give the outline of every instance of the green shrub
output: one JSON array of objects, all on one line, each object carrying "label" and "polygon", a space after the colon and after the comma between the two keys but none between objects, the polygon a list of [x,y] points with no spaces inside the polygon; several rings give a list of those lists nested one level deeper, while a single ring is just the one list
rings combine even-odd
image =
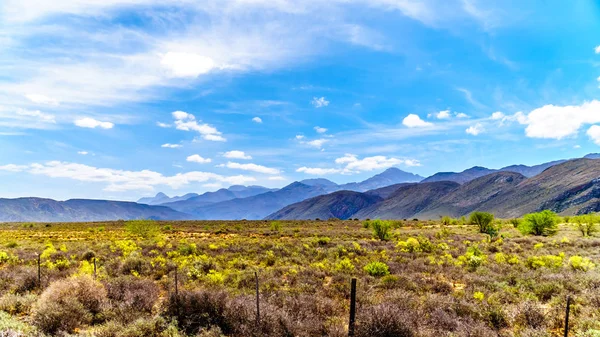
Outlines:
[{"label": "green shrub", "polygon": [[401,251],[406,252],[412,253],[421,252],[421,249],[419,240],[411,237],[404,241],[399,241],[396,247],[400,249]]},{"label": "green shrub", "polygon": [[478,226],[479,230],[480,233],[484,233],[488,234],[488,233],[493,226],[492,223],[494,219],[494,215],[490,213],[484,212],[475,212],[470,215],[469,222],[471,225],[475,225]]},{"label": "green shrub", "polygon": [[376,261],[372,262],[371,262],[364,267],[364,271],[368,274],[372,276],[379,277],[384,276],[389,274],[389,268],[386,263]]},{"label": "green shrub", "polygon": [[523,219],[522,223],[520,224],[519,229],[523,234],[534,235],[541,235],[545,236],[552,235],[556,233],[557,229],[558,218],[554,212],[548,210],[544,210],[544,211],[536,213],[527,214]]},{"label": "green shrub", "polygon": [[144,239],[150,239],[154,238],[160,234],[160,227],[156,221],[150,220],[132,220],[126,222],[125,227],[126,231],[133,235],[139,236]]},{"label": "green shrub", "polygon": [[335,270],[346,273],[351,273],[355,270],[355,266],[349,258],[345,258],[337,262],[335,266]]},{"label": "green shrub", "polygon": [[272,221],[270,224],[270,230],[276,232],[280,232],[282,227],[282,223],[278,221]]},{"label": "green shrub", "polygon": [[381,219],[378,219],[370,221],[369,226],[372,229],[373,235],[376,238],[383,241],[388,241],[390,238],[390,233],[391,225],[390,221],[380,220]]},{"label": "green shrub", "polygon": [[480,266],[487,261],[487,256],[481,251],[477,245],[469,246],[465,254],[458,257],[458,261],[466,266],[469,271],[474,271]]},{"label": "green shrub", "polygon": [[588,258],[579,256],[575,255],[577,256],[571,256],[569,260],[569,266],[574,270],[579,271],[583,271],[585,272],[594,268],[595,264],[591,262],[592,261]]},{"label": "green shrub", "polygon": [[581,331],[575,334],[576,337],[600,337],[600,330],[593,329],[589,329],[585,331]]},{"label": "green shrub", "polygon": [[55,334],[60,331],[69,332],[80,326],[91,324],[102,311],[106,301],[106,291],[102,284],[88,276],[82,276],[74,278],[60,280],[53,283],[44,291],[32,309],[32,322],[43,331],[50,334]]},{"label": "green shrub", "polygon": [[598,229],[598,225],[600,222],[600,217],[595,215],[589,214],[587,215],[582,215],[571,218],[571,221],[575,223],[578,229],[584,237],[592,236]]}]

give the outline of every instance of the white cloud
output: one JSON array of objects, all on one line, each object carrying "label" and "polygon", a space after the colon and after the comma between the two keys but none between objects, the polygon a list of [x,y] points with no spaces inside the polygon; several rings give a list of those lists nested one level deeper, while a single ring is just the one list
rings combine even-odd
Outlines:
[{"label": "white cloud", "polygon": [[492,114],[490,118],[493,120],[503,120],[501,119],[505,118],[505,114],[502,112],[498,111],[493,113]]},{"label": "white cloud", "polygon": [[77,153],[81,155],[85,155],[90,154],[86,151],[78,151]]},{"label": "white cloud", "polygon": [[186,158],[186,161],[191,162],[199,163],[203,164],[206,163],[210,163],[212,160],[209,158],[204,158],[197,154],[193,154],[195,155],[191,155]]},{"label": "white cloud", "polygon": [[414,114],[409,114],[408,116],[404,118],[402,123],[407,127],[411,128],[424,127],[428,127],[433,126],[433,123],[427,122],[421,119],[418,115]]},{"label": "white cloud", "polygon": [[476,136],[486,131],[481,123],[477,123],[477,124],[471,126],[465,130],[467,134],[469,134],[475,136]]},{"label": "white cloud", "polygon": [[32,102],[39,104],[43,104],[48,105],[57,106],[59,105],[59,101],[50,97],[44,95],[36,94],[28,94],[24,96]]},{"label": "white cloud", "polygon": [[249,160],[253,158],[249,155],[246,155],[245,152],[237,150],[234,150],[224,153],[223,157],[233,159],[242,159]]},{"label": "white cloud", "polygon": [[343,170],[344,173],[360,172],[365,171],[371,171],[377,169],[388,168],[393,166],[402,164],[408,166],[414,167],[415,166],[421,166],[420,161],[413,159],[400,159],[391,157],[379,156],[366,157],[360,160],[356,155],[350,154],[345,154],[344,156],[336,159],[335,164],[344,164],[345,166]]},{"label": "white cloud", "polygon": [[175,144],[167,143],[160,146],[163,148],[180,148],[183,146],[179,144]]},{"label": "white cloud", "polygon": [[206,140],[213,141],[219,141],[224,142],[226,140],[216,128],[208,124],[199,124],[194,115],[188,113],[183,111],[174,111],[172,114],[175,120],[174,121],[176,129],[186,131],[195,131],[201,134],[202,138]]},{"label": "white cloud", "polygon": [[468,118],[470,117],[466,114],[461,112],[459,113],[455,113],[456,118]]},{"label": "white cloud", "polygon": [[596,54],[600,54],[600,45],[599,45],[595,47],[595,52]]},{"label": "white cloud", "polygon": [[38,110],[33,110],[35,111],[23,109],[17,109],[16,114],[22,116],[34,117],[36,120],[41,122],[56,123],[55,116],[53,115],[44,113]]},{"label": "white cloud", "polygon": [[312,147],[316,148],[321,149],[325,143],[329,141],[330,140],[326,139],[320,138],[322,139],[316,139],[311,141],[303,142],[306,144]]},{"label": "white cloud", "polygon": [[0,166],[0,170],[12,172],[27,172],[31,174],[46,176],[52,178],[62,178],[95,183],[106,183],[107,185],[103,190],[116,192],[134,190],[152,190],[156,185],[167,186],[176,189],[192,183],[219,182],[230,184],[244,184],[256,181],[255,177],[250,177],[241,175],[233,176],[224,176],[209,172],[193,171],[184,173],[180,173],[173,176],[165,176],[157,172],[148,170],[136,171],[128,171],[106,168],[98,168],[82,164],[56,161],[51,161],[43,164],[35,163],[28,165],[16,165],[12,164]]},{"label": "white cloud", "polygon": [[253,120],[252,121],[256,123],[263,123],[262,119],[259,117],[255,117],[251,119]]},{"label": "white cloud", "polygon": [[451,115],[450,110],[442,110],[435,114],[434,114],[437,119],[450,119],[451,117]]},{"label": "white cloud", "polygon": [[282,181],[287,180],[287,179],[281,176],[271,176],[267,178],[268,180],[275,181]]},{"label": "white cloud", "polygon": [[600,126],[598,125],[593,125],[588,129],[587,134],[590,138],[595,144],[600,145]]},{"label": "white cloud", "polygon": [[297,135],[294,137],[298,140],[304,139],[306,137],[303,135]]},{"label": "white cloud", "polygon": [[21,172],[27,169],[28,167],[29,166],[21,165],[10,164],[6,165],[0,166],[0,171],[17,172]]},{"label": "white cloud", "polygon": [[587,124],[591,124],[600,123],[600,101],[594,100],[579,105],[569,106],[562,106],[548,105],[535,109],[529,113],[524,121],[527,126],[525,131],[527,136],[533,138],[538,138],[561,139],[577,134],[581,127]]},{"label": "white cloud", "polygon": [[329,168],[317,168],[301,167],[296,170],[296,172],[300,172],[305,173],[311,175],[324,175],[340,173],[342,171],[341,169]]},{"label": "white cloud", "polygon": [[114,124],[110,122],[104,122],[96,120],[92,118],[86,117],[87,118],[83,118],[75,120],[74,124],[77,126],[85,128],[95,128],[99,127],[105,129],[110,129],[114,127]]},{"label": "white cloud", "polygon": [[315,126],[314,129],[317,133],[322,133],[320,134],[327,132],[328,129],[317,126]]},{"label": "white cloud", "polygon": [[321,98],[313,97],[313,99],[311,102],[312,105],[316,108],[320,108],[328,106],[330,103],[331,102],[327,101],[325,97],[319,97]]},{"label": "white cloud", "polygon": [[579,149],[582,147],[579,145],[574,145],[573,148],[575,149]]},{"label": "white cloud", "polygon": [[162,128],[170,128],[171,126],[170,124],[159,122],[157,122],[156,125]]},{"label": "white cloud", "polygon": [[172,76],[177,77],[196,77],[200,75],[205,74],[217,67],[213,59],[199,54],[180,52],[168,52],[161,58],[161,65],[170,71]]},{"label": "white cloud", "polygon": [[276,175],[280,173],[280,170],[273,168],[266,167],[264,166],[251,163],[246,164],[242,164],[234,162],[229,162],[226,164],[222,164],[218,166],[221,167],[225,167],[233,169],[237,169],[256,172],[265,174]]}]

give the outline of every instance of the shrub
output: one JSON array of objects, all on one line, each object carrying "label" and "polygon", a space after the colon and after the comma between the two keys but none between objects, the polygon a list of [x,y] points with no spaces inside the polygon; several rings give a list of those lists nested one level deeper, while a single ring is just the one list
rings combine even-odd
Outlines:
[{"label": "shrub", "polygon": [[410,253],[421,252],[420,242],[416,239],[411,237],[404,241],[399,241],[396,247],[400,249],[401,251]]},{"label": "shrub", "polygon": [[541,212],[528,214],[524,217],[519,229],[523,234],[536,235],[541,235],[546,236],[555,234],[557,230],[557,225],[558,219],[555,213],[549,210],[545,210]]},{"label": "shrub", "polygon": [[473,296],[473,298],[479,301],[483,301],[485,297],[484,293],[482,292],[475,292]]},{"label": "shrub", "polygon": [[389,274],[389,268],[386,263],[375,261],[371,262],[364,267],[364,271],[368,273],[368,274],[372,276],[379,277],[384,276]]},{"label": "shrub", "polygon": [[368,308],[360,319],[360,324],[357,325],[355,335],[358,337],[369,337],[373,336],[392,337],[411,337],[415,336],[416,327],[413,318],[409,316],[410,312],[386,303],[374,307]]},{"label": "shrub", "polygon": [[113,311],[122,322],[132,321],[139,314],[150,314],[154,305],[158,299],[160,290],[156,284],[150,280],[146,279],[140,279],[130,276],[125,276],[112,279],[106,283],[107,296]]},{"label": "shrub", "polygon": [[380,239],[378,240],[386,241],[390,239],[390,234],[391,224],[389,221],[379,220],[381,219],[377,219],[372,221],[371,221],[369,226],[372,230],[373,234],[374,237]]},{"label": "shrub", "polygon": [[60,280],[53,283],[43,292],[39,299],[35,304],[32,311],[32,322],[43,331],[47,333],[54,334],[59,331],[71,332],[76,328],[85,324],[91,324],[102,310],[105,304],[106,298],[106,291],[102,284],[94,280],[88,276],[79,276],[81,277]]},{"label": "shrub", "polygon": [[270,229],[271,231],[280,232],[282,227],[282,226],[281,222],[277,221],[272,221],[270,224]]},{"label": "shrub", "polygon": [[597,227],[600,222],[600,217],[593,215],[589,214],[587,215],[582,215],[571,218],[572,221],[576,224],[578,229],[584,237],[591,236],[597,231]]},{"label": "shrub", "polygon": [[591,262],[592,261],[588,258],[579,256],[571,256],[569,259],[569,265],[573,270],[586,272],[594,268],[595,264]]},{"label": "shrub", "polygon": [[21,295],[8,293],[0,298],[0,311],[4,311],[9,313],[13,315],[22,314],[28,314],[31,308],[37,299],[37,295],[31,294]]},{"label": "shrub", "polygon": [[335,266],[335,270],[346,273],[351,273],[355,270],[355,266],[349,258],[345,258],[337,262]]},{"label": "shrub", "polygon": [[174,294],[170,296],[167,305],[166,315],[170,317],[175,317],[180,328],[188,334],[195,334],[202,328],[206,328],[214,326],[218,326],[226,333],[230,332],[233,327],[228,318],[227,312],[228,302],[228,298],[226,292],[202,291],[182,291],[177,298]]},{"label": "shrub", "polygon": [[487,234],[493,226],[492,223],[494,219],[494,215],[486,212],[475,212],[470,215],[469,222],[471,225],[475,225],[478,226],[480,234],[481,233],[485,233]]},{"label": "shrub", "polygon": [[156,221],[150,220],[132,220],[126,222],[125,227],[126,231],[132,234],[140,237],[144,239],[150,239],[154,238],[160,234],[160,227]]}]

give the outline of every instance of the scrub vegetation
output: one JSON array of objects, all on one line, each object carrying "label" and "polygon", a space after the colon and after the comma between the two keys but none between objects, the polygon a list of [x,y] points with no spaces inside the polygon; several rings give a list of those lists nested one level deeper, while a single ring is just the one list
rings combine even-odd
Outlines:
[{"label": "scrub vegetation", "polygon": [[[94,223],[4,223],[0,232],[0,336],[97,336],[101,337],[184,336],[347,336],[351,278],[357,278],[357,301],[356,336],[412,336],[416,337],[451,336],[514,336],[518,337],[563,336],[566,297],[571,295],[570,336],[600,336],[600,275],[595,267],[600,261],[600,239],[596,230],[600,217],[594,215],[560,218],[548,211],[517,219],[496,219],[488,214],[478,213],[468,218],[455,219],[444,217],[438,221],[394,220],[235,221],[125,221]],[[259,275],[260,321],[256,320],[255,272]],[[41,286],[38,282],[38,253],[40,262]]]}]

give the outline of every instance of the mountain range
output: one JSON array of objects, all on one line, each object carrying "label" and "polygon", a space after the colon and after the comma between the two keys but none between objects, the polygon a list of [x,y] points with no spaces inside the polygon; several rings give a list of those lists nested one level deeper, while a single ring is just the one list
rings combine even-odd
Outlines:
[{"label": "mountain range", "polygon": [[268,219],[361,218],[413,218],[432,219],[443,215],[458,216],[466,215],[475,210],[490,211],[501,217],[516,217],[535,210],[550,209],[566,214],[593,212],[600,210],[600,159],[600,154],[590,154],[580,159],[554,161],[534,166],[514,165],[495,170],[477,166],[461,172],[440,172],[426,178],[394,168],[389,169],[361,182],[338,184],[324,178],[308,179],[292,183],[280,189],[271,189],[260,186],[245,186],[235,185],[228,188],[202,194],[191,193],[181,196],[171,197],[159,192],[155,197],[139,199],[138,203],[114,201],[74,199],[65,201],[35,198],[0,199],[0,221],[94,221],[147,218],[165,220],[195,219],[202,220]]},{"label": "mountain range", "polygon": [[561,214],[578,214],[600,211],[600,160],[583,158],[563,162],[549,167],[539,174],[529,178],[520,173],[505,171],[493,172],[461,184],[454,181],[434,181],[402,185],[387,197],[375,202],[366,203],[364,198],[370,196],[369,191],[360,195],[347,193],[322,195],[286,207],[268,216],[267,219],[313,219],[328,214],[334,214],[332,210],[349,209],[356,211],[343,213],[344,218],[368,218],[401,219],[407,218],[436,219],[445,215],[456,217],[465,216],[476,210],[490,212],[501,218],[518,217],[528,213],[549,209]]}]

